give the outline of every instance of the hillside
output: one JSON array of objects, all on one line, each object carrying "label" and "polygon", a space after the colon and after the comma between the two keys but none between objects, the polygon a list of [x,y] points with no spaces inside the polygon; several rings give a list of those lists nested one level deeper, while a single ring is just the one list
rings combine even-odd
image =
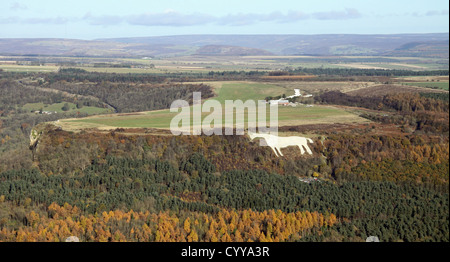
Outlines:
[{"label": "hillside", "polygon": [[244,47],[235,46],[219,45],[209,45],[201,47],[196,51],[195,55],[212,55],[233,56],[256,55],[272,55],[272,53],[261,49]]},{"label": "hillside", "polygon": [[[179,46],[184,45],[201,47],[207,45],[228,45],[245,47],[262,49],[280,55],[306,54],[311,55],[340,55],[342,54],[377,55],[392,51],[406,44],[414,42],[444,41],[448,41],[449,37],[447,33],[439,33],[435,34],[408,34],[386,35],[352,35],[348,34],[312,35],[192,35],[170,36],[130,38],[100,39],[103,41],[110,41],[130,44],[143,43],[147,44],[174,45]],[[448,44],[447,49],[448,54]]]},{"label": "hillside", "polygon": [[331,55],[365,55],[418,56],[448,58],[448,45],[449,37],[447,33],[437,33],[435,34],[409,34],[387,35],[342,35],[338,34],[332,35],[191,35],[121,38],[89,40],[65,39],[0,39],[0,55],[41,55],[64,56],[119,57],[171,56],[192,54],[247,55],[318,55],[322,56]]},{"label": "hillside", "polygon": [[110,41],[106,41],[67,39],[0,39],[0,55],[44,55],[48,56],[95,57],[130,57],[149,56],[168,55],[175,53],[185,52],[185,50],[171,47],[171,45],[145,44],[137,43],[129,44]]},{"label": "hillside", "polygon": [[425,57],[439,57],[439,56],[449,58],[449,40],[446,41],[439,41],[417,42],[413,42],[403,45],[389,53],[386,55],[397,56],[403,56],[414,57],[418,56]]}]

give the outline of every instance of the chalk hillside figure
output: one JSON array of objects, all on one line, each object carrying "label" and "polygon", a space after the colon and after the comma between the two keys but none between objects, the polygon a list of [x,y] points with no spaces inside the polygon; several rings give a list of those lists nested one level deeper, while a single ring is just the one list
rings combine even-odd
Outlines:
[{"label": "chalk hillside figure", "polygon": [[313,143],[313,139],[302,137],[296,136],[284,137],[280,137],[275,135],[260,133],[254,133],[248,130],[248,134],[251,140],[259,137],[265,140],[267,145],[272,148],[275,153],[277,157],[282,156],[281,148],[285,148],[291,146],[298,146],[302,155],[306,152],[308,154],[313,154],[307,143]]}]

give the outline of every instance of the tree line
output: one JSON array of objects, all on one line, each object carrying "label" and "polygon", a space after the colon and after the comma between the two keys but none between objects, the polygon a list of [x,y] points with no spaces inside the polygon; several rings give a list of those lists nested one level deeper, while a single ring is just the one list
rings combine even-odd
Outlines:
[{"label": "tree line", "polygon": [[115,108],[118,113],[129,112],[147,111],[170,108],[173,101],[180,99],[192,102],[192,96],[193,92],[202,92],[202,99],[213,96],[211,88],[205,85],[158,83],[151,83],[139,84],[132,82],[112,82],[106,81],[77,83],[61,81],[51,83],[47,83],[46,87],[53,89],[67,92],[72,94],[86,96],[92,96],[97,98],[101,101]]},{"label": "tree line", "polygon": [[[416,93],[390,94],[380,97],[353,96],[337,91],[330,91],[315,97],[315,102],[326,104],[333,104],[357,107],[362,107],[374,110],[380,111],[380,114],[368,113],[361,114],[362,116],[375,121],[385,123],[390,123],[409,126],[414,130],[423,131],[427,133],[441,134],[448,134],[449,130],[449,110],[448,93],[447,99],[442,99],[442,96],[417,94]],[[395,111],[392,115],[389,112]]]},{"label": "tree line", "polygon": [[[401,183],[369,181],[358,181],[344,182],[339,185],[324,181],[308,184],[301,181],[295,176],[272,174],[259,170],[239,170],[216,172],[211,162],[199,154],[194,154],[180,163],[178,169],[168,162],[153,159],[141,160],[109,157],[105,163],[94,163],[82,172],[71,175],[45,175],[36,170],[14,170],[1,173],[0,195],[3,200],[15,206],[43,206],[68,204],[76,207],[85,217],[115,210],[157,213],[172,210],[176,215],[185,212],[198,212],[212,215],[220,213],[223,209],[232,210],[251,210],[255,212],[271,212],[278,209],[283,213],[315,212],[329,218],[331,213],[336,215],[336,225],[340,225],[343,229],[334,233],[347,240],[353,237],[364,239],[369,234],[384,232],[389,241],[448,241],[448,193],[442,193],[411,183]],[[4,223],[5,230],[16,230],[22,227],[33,227],[33,223],[23,217],[21,221],[16,221],[10,213],[6,218],[9,222]],[[200,241],[212,241],[207,236],[197,233]],[[349,230],[348,224],[354,225],[356,229]],[[15,228],[19,222],[23,225]],[[321,235],[317,231],[316,238]],[[298,238],[284,240],[300,240]],[[266,237],[268,231],[263,231]]]},{"label": "tree line", "polygon": [[296,69],[290,70],[290,73],[296,74],[300,74],[321,75],[350,77],[353,76],[385,76],[389,77],[394,76],[449,76],[449,70],[437,70],[415,71],[410,70],[390,69],[367,69],[345,68],[304,68],[300,67]]},{"label": "tree line", "polygon": [[[83,214],[80,209],[67,203],[63,205],[52,203],[43,211],[30,211],[23,213],[23,219],[25,226],[15,229],[4,227],[0,230],[0,241],[11,242],[63,242],[68,236],[76,236],[83,242],[272,242],[295,241],[314,233],[330,230],[336,222],[336,218],[333,214],[325,215],[315,212],[304,212],[286,213],[279,210],[270,210],[262,212],[250,210],[234,210],[222,209],[217,213],[213,214],[200,212],[180,212],[176,214],[169,212],[154,213],[147,211],[133,211],[113,210],[96,214]],[[0,206],[7,206],[9,203],[0,203]],[[0,220],[4,224],[5,220]]]}]

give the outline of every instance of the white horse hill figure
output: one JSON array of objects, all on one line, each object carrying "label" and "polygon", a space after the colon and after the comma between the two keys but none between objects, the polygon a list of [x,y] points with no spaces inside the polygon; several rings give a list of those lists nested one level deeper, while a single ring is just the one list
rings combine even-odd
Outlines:
[{"label": "white horse hill figure", "polygon": [[[305,153],[305,149],[308,154],[313,154],[308,145],[308,142],[313,143],[312,139],[307,138],[303,137],[294,136],[286,137],[281,137],[269,134],[259,133],[255,133],[248,131],[248,135],[249,135],[251,140],[252,140],[258,137],[264,138],[268,146],[272,148],[278,158],[280,154],[282,157],[283,155],[280,148],[285,148],[291,146],[298,146],[302,155]],[[277,152],[278,149],[278,154]]]}]

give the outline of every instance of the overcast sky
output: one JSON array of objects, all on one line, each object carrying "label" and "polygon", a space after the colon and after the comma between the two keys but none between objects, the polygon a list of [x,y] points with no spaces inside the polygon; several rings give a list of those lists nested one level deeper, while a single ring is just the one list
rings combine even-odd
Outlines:
[{"label": "overcast sky", "polygon": [[313,1],[295,0],[164,0],[129,0],[125,1],[109,0],[1,0],[0,29],[0,38],[62,38],[89,39],[123,37],[201,34],[385,34],[408,33],[449,33],[449,0],[317,0]]}]

